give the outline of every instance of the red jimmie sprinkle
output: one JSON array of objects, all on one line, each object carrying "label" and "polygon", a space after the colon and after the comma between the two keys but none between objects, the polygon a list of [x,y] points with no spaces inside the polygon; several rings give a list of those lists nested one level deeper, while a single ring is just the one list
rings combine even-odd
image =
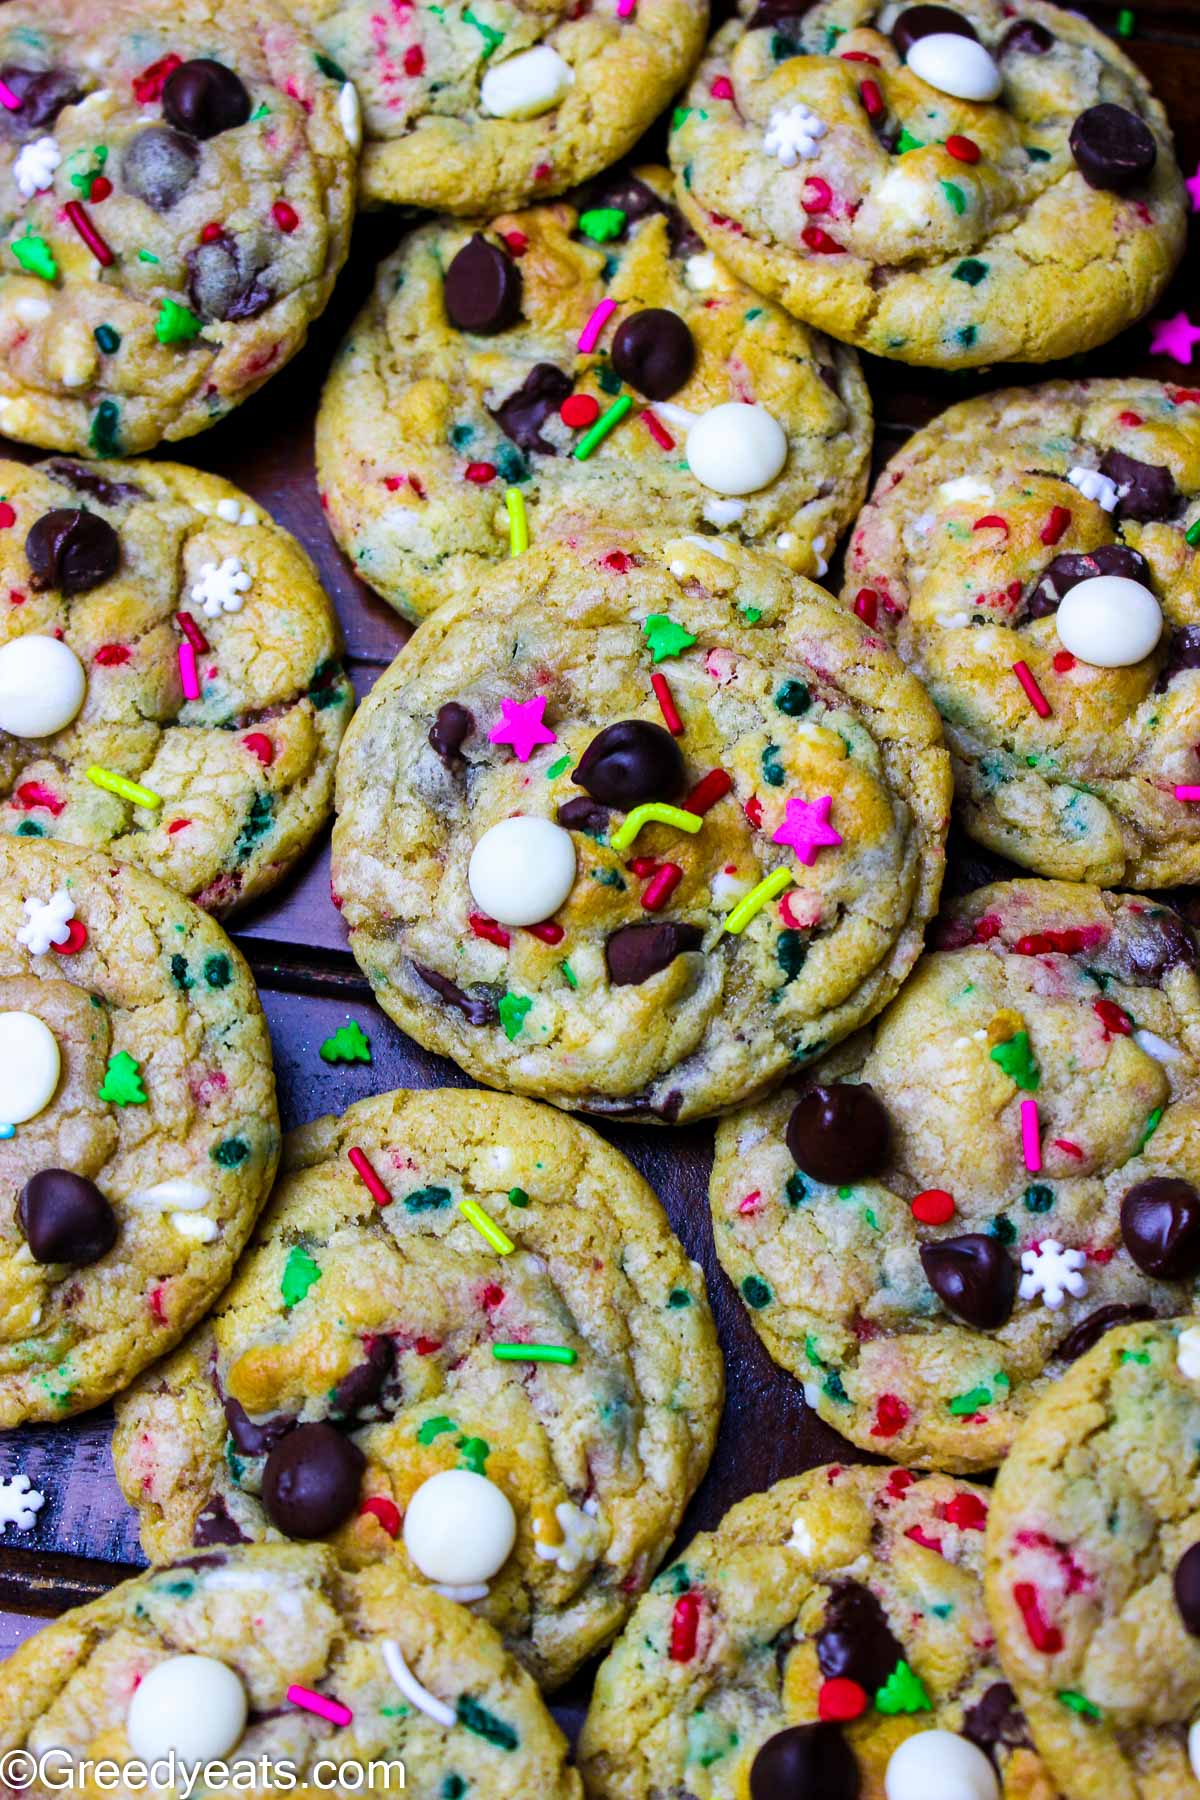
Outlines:
[{"label": "red jimmie sprinkle", "polygon": [[471,462],[465,472],[465,478],[469,481],[481,485],[489,483],[495,478],[497,471],[495,466],[487,462]]},{"label": "red jimmie sprinkle", "polygon": [[660,673],[656,673],[651,676],[651,684],[668,730],[676,737],[684,732],[684,725],[675,706],[669,685],[665,676]]},{"label": "red jimmie sprinkle", "polygon": [[916,1477],[907,1470],[899,1469],[893,1469],[889,1475],[886,1487],[886,1492],[891,1499],[899,1499],[914,1484]]},{"label": "red jimmie sprinkle", "polygon": [[924,1531],[922,1527],[915,1525],[905,1530],[905,1537],[934,1552],[939,1555],[944,1555],[942,1540]]},{"label": "red jimmie sprinkle", "polygon": [[734,96],[734,90],[731,82],[727,76],[721,75],[714,78],[711,84],[710,93],[714,99],[727,100],[732,100]]},{"label": "red jimmie sprinkle", "polygon": [[526,927],[529,934],[549,945],[555,945],[561,942],[565,935],[564,928],[553,922],[548,921]]},{"label": "red jimmie sprinkle", "polygon": [[442,1341],[422,1336],[418,1336],[413,1345],[414,1350],[419,1356],[424,1357],[434,1354],[442,1347]]},{"label": "red jimmie sprinkle", "polygon": [[1012,669],[1036,714],[1043,719],[1051,716],[1051,709],[1027,664],[1022,660],[1012,664]]},{"label": "red jimmie sprinkle", "polygon": [[682,880],[683,872],[679,866],[672,863],[666,863],[652,877],[642,895],[641,904],[645,910],[653,912],[662,909]]},{"label": "red jimmie sprinkle", "polygon": [[52,944],[51,948],[56,953],[63,956],[76,954],[84,948],[88,941],[88,933],[85,925],[78,919],[72,919],[67,924],[68,936],[62,944]]},{"label": "red jimmie sprinkle", "polygon": [[243,747],[258,759],[264,767],[271,766],[275,757],[275,746],[270,737],[263,733],[254,732],[248,734],[242,739]]},{"label": "red jimmie sprinkle", "polygon": [[860,50],[851,50],[840,53],[840,60],[865,63],[876,67],[880,66],[880,59],[871,53]]},{"label": "red jimmie sprinkle", "polygon": [[210,645],[201,629],[188,612],[180,611],[176,616],[176,620],[184,637],[199,654],[209,653]]},{"label": "red jimmie sprinkle", "polygon": [[701,816],[733,789],[732,777],[723,769],[714,769],[701,778],[683,803],[683,809]]},{"label": "red jimmie sprinkle", "polygon": [[1043,1615],[1037,1590],[1032,1583],[1016,1583],[1012,1590],[1014,1601],[1021,1613],[1029,1639],[1035,1649],[1045,1655],[1054,1655],[1062,1651],[1064,1639],[1058,1627],[1049,1624]]},{"label": "red jimmie sprinkle", "polygon": [[818,254],[844,254],[844,247],[822,228],[815,226],[807,226],[801,233],[801,240],[808,249]]},{"label": "red jimmie sprinkle", "polygon": [[1107,1033],[1115,1035],[1125,1036],[1132,1035],[1133,1023],[1128,1014],[1111,1000],[1099,999],[1093,1003],[1093,1009],[1103,1025]]},{"label": "red jimmie sprinkle", "polygon": [[903,1429],[911,1415],[909,1407],[896,1394],[884,1393],[877,1402],[874,1421],[871,1428],[871,1435],[887,1438],[893,1437]]},{"label": "red jimmie sprinkle", "polygon": [[[762,801],[757,795],[752,795],[745,803],[743,809],[746,817],[755,829],[761,828],[762,820]],[[685,810],[692,810],[689,806],[685,804]]]},{"label": "red jimmie sprinkle", "polygon": [[598,418],[600,409],[598,401],[591,395],[573,393],[565,398],[560,409],[560,415],[564,423],[573,430],[589,427]]},{"label": "red jimmie sprinkle", "polygon": [[510,933],[490,917],[473,911],[468,916],[468,923],[475,936],[490,942],[502,948],[509,948],[511,941]]},{"label": "red jimmie sprinkle", "polygon": [[164,1289],[161,1284],[153,1288],[147,1296],[147,1303],[153,1317],[158,1324],[167,1324],[167,1316],[165,1310]]},{"label": "red jimmie sprinkle", "polygon": [[972,529],[976,531],[993,528],[1001,530],[1007,539],[1009,528],[1007,521],[1000,515],[993,514],[983,516],[974,522]]},{"label": "red jimmie sprinkle", "polygon": [[414,45],[407,48],[404,54],[403,63],[405,73],[411,77],[416,77],[423,73],[425,68],[425,57],[421,45]]},{"label": "red jimmie sprinkle", "polygon": [[821,1720],[829,1722],[846,1722],[860,1717],[867,1709],[868,1697],[864,1689],[854,1680],[844,1677],[835,1677],[823,1681],[818,1694],[818,1709]]},{"label": "red jimmie sprinkle", "polygon": [[859,93],[865,111],[870,118],[876,118],[884,112],[884,103],[882,95],[877,83],[871,80],[864,80],[860,86]]},{"label": "red jimmie sprinkle", "polygon": [[1083,950],[1092,950],[1100,943],[1105,935],[1104,927],[1098,926],[1046,931],[1024,935],[1017,940],[1013,948],[1016,954],[1037,956],[1053,953],[1074,955]]},{"label": "red jimmie sprinkle", "polygon": [[394,1502],[384,1496],[375,1496],[364,1501],[360,1508],[360,1514],[374,1516],[387,1534],[393,1539],[397,1537],[401,1528],[401,1514]]},{"label": "red jimmie sprinkle", "polygon": [[95,653],[94,662],[100,666],[106,667],[123,665],[131,660],[132,652],[127,646],[119,644],[107,644],[100,647]]},{"label": "red jimmie sprinkle", "polygon": [[151,64],[132,80],[133,93],[138,103],[143,105],[157,101],[168,78],[181,64],[182,59],[173,52]]},{"label": "red jimmie sprinkle", "polygon": [[496,1310],[505,1300],[505,1290],[496,1283],[487,1283],[479,1294],[480,1303],[486,1311]]},{"label": "red jimmie sprinkle", "polygon": [[690,1661],[695,1654],[702,1607],[702,1601],[699,1594],[689,1592],[681,1595],[677,1601],[672,1615],[669,1650],[670,1661],[682,1663]]},{"label": "red jimmie sprinkle", "polygon": [[191,820],[184,818],[180,818],[172,821],[167,827],[167,835],[174,835],[190,826]]},{"label": "red jimmie sprinkle", "polygon": [[940,1516],[947,1522],[962,1530],[984,1531],[988,1515],[987,1505],[976,1495],[965,1491],[957,1493],[940,1510]]},{"label": "red jimmie sprinkle", "polygon": [[910,1204],[912,1214],[920,1223],[930,1225],[940,1225],[949,1221],[954,1215],[956,1208],[952,1195],[945,1190],[931,1189],[917,1194]]},{"label": "red jimmie sprinkle", "polygon": [[17,785],[13,798],[18,808],[26,811],[41,807],[51,812],[57,818],[65,808],[66,802],[62,800],[50,789],[39,781],[32,780]]},{"label": "red jimmie sprinkle", "polygon": [[272,216],[275,223],[281,232],[288,234],[294,232],[299,223],[299,216],[293,207],[285,199],[279,199],[272,205]]},{"label": "red jimmie sprinkle", "polygon": [[831,186],[823,178],[816,176],[808,176],[805,181],[801,196],[801,204],[805,212],[810,215],[818,215],[826,212],[831,208],[833,196]]},{"label": "red jimmie sprinkle", "polygon": [[348,1159],[380,1209],[389,1206],[392,1202],[391,1194],[377,1175],[364,1152],[359,1147],[351,1147],[348,1152]]},{"label": "red jimmie sprinkle", "polygon": [[1055,505],[1051,510],[1040,532],[1040,541],[1047,546],[1052,546],[1058,543],[1072,522],[1072,514],[1066,507]]},{"label": "red jimmie sprinkle", "polygon": [[98,263],[107,269],[115,261],[114,253],[92,223],[82,203],[73,199],[64,206],[64,214],[80,236]]},{"label": "red jimmie sprinkle", "polygon": [[675,440],[652,411],[646,409],[639,416],[654,440],[665,452],[675,449]]},{"label": "red jimmie sprinkle", "polygon": [[1129,427],[1137,427],[1144,423],[1142,416],[1135,412],[1126,410],[1121,412],[1118,416],[1118,422]]},{"label": "red jimmie sprinkle", "polygon": [[660,865],[654,857],[647,856],[632,858],[625,866],[640,879],[644,879],[655,873]]},{"label": "red jimmie sprinkle", "polygon": [[877,619],[879,597],[877,591],[871,588],[861,588],[856,595],[853,605],[853,612],[868,626],[874,626]]},{"label": "red jimmie sprinkle", "polygon": [[1053,1140],[1054,1146],[1076,1160],[1084,1161],[1084,1152],[1079,1146],[1070,1140],[1057,1138]]},{"label": "red jimmie sprinkle", "polygon": [[0,529],[8,529],[16,522],[16,512],[9,502],[0,502]]},{"label": "red jimmie sprinkle", "polygon": [[953,133],[945,141],[945,149],[951,157],[966,164],[976,164],[980,159],[981,153],[977,144],[969,138]]},{"label": "red jimmie sprinkle", "polygon": [[602,561],[605,567],[615,572],[623,574],[628,572],[634,564],[634,558],[624,552],[618,551],[613,551],[606,554]]}]

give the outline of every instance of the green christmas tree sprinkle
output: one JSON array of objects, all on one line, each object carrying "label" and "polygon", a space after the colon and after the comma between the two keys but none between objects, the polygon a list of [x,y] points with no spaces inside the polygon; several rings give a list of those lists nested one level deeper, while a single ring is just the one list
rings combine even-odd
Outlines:
[{"label": "green christmas tree sprinkle", "polygon": [[511,1042],[515,1040],[522,1030],[525,1018],[534,1004],[530,997],[507,993],[498,1002],[499,1018],[507,1039]]},{"label": "green christmas tree sprinkle", "polygon": [[321,1268],[302,1245],[296,1245],[290,1250],[280,1283],[280,1290],[285,1309],[290,1310],[303,1300],[309,1290],[321,1277]]},{"label": "green christmas tree sprinkle", "polygon": [[990,1057],[1020,1090],[1034,1093],[1040,1085],[1040,1072],[1033,1054],[1028,1031],[1020,1030],[1011,1038],[991,1049]]},{"label": "green christmas tree sprinkle", "polygon": [[931,1703],[919,1678],[912,1670],[906,1661],[900,1660],[882,1688],[875,1694],[875,1704],[877,1709],[887,1715],[912,1714],[931,1710]]},{"label": "green christmas tree sprinkle", "polygon": [[666,615],[652,614],[645,619],[642,626],[652,658],[652,662],[656,664],[676,657],[697,641],[696,637]]},{"label": "green christmas tree sprinkle", "polygon": [[188,308],[167,297],[162,297],[159,314],[155,327],[155,336],[158,342],[164,345],[190,341],[196,338],[203,328],[203,321]]},{"label": "green christmas tree sprinkle", "polygon": [[147,1099],[139,1072],[139,1063],[128,1052],[120,1051],[109,1059],[104,1081],[98,1091],[100,1099],[121,1107],[147,1104]]},{"label": "green christmas tree sprinkle", "polygon": [[372,1063],[372,1055],[369,1040],[358,1022],[353,1020],[341,1027],[322,1043],[319,1050],[320,1058],[328,1063]]}]

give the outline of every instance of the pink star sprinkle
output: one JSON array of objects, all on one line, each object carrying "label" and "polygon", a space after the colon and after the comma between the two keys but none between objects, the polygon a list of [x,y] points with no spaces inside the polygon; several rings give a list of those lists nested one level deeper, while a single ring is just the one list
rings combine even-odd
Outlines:
[{"label": "pink star sprinkle", "polygon": [[1150,348],[1153,355],[1166,355],[1182,365],[1191,365],[1194,345],[1200,341],[1200,327],[1193,326],[1187,314],[1181,310],[1171,318],[1153,321],[1151,325],[1152,339]]},{"label": "pink star sprinkle", "polygon": [[500,703],[502,717],[500,723],[489,732],[489,742],[510,745],[517,759],[523,763],[527,762],[537,746],[557,742],[556,736],[542,721],[547,702],[546,696],[538,695],[525,703],[503,698]]},{"label": "pink star sprinkle", "polygon": [[799,799],[790,798],[786,801],[784,822],[773,834],[772,841],[793,847],[799,861],[808,866],[812,865],[820,848],[840,846],[844,840],[829,822],[833,798],[827,794],[811,804]]},{"label": "pink star sprinkle", "polygon": [[1192,210],[1200,212],[1200,165],[1198,165],[1196,172],[1185,184],[1191,197]]}]

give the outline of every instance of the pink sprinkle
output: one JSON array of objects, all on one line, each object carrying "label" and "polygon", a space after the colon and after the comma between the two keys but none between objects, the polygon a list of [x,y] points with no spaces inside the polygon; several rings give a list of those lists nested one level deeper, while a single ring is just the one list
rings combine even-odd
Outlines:
[{"label": "pink sprinkle", "polygon": [[1200,785],[1182,784],[1174,786],[1174,797],[1181,802],[1195,802],[1200,801]]},{"label": "pink sprinkle", "polygon": [[1051,717],[1051,709],[1033,675],[1024,661],[1018,661],[1012,665],[1014,673],[1037,715],[1042,718]]},{"label": "pink sprinkle", "polygon": [[287,1689],[287,1701],[300,1709],[314,1714],[337,1726],[347,1726],[351,1724],[354,1716],[352,1711],[341,1703],[301,1686],[294,1684]]},{"label": "pink sprinkle", "polygon": [[599,303],[587,322],[577,342],[578,353],[587,354],[592,352],[608,319],[616,310],[616,303],[610,298],[606,298]]},{"label": "pink sprinkle", "polygon": [[178,658],[182,685],[185,698],[190,701],[198,700],[202,696],[198,679],[195,648],[189,641],[185,640],[178,645]]},{"label": "pink sprinkle", "polygon": [[714,78],[711,84],[710,93],[714,99],[731,100],[734,94],[732,84],[727,76],[722,75]]},{"label": "pink sprinkle", "polygon": [[647,408],[639,416],[656,443],[665,451],[672,451],[675,447],[675,441],[654,413]]},{"label": "pink sprinkle", "polygon": [[747,1195],[739,1202],[738,1211],[740,1215],[752,1215],[758,1211],[761,1204],[761,1190],[756,1189]]},{"label": "pink sprinkle", "polygon": [[623,19],[631,17],[635,10],[636,4],[636,0],[618,0],[617,11],[617,16]]},{"label": "pink sprinkle", "polygon": [[1029,1172],[1036,1173],[1041,1170],[1040,1125],[1036,1103],[1030,1099],[1023,1099],[1020,1104],[1020,1112],[1022,1143],[1025,1165]]},{"label": "pink sprinkle", "polygon": [[8,110],[14,112],[22,110],[23,102],[4,81],[0,79],[0,103]]}]

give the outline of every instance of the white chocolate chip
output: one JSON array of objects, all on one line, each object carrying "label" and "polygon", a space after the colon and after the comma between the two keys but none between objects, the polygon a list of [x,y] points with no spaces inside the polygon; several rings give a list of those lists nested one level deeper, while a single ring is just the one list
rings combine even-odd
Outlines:
[{"label": "white chocolate chip", "polygon": [[204,1655],[177,1655],[157,1664],[146,1673],[130,1701],[126,1723],[127,1738],[135,1757],[149,1763],[174,1753],[182,1763],[219,1761],[239,1742],[247,1719],[247,1697],[239,1676],[224,1663]]},{"label": "white chocolate chip", "polygon": [[962,476],[941,484],[938,489],[941,498],[949,502],[983,500],[991,500],[994,496],[994,491],[991,486],[971,476]]},{"label": "white chocolate chip", "polygon": [[516,1517],[509,1499],[498,1486],[485,1477],[466,1469],[440,1471],[421,1484],[408,1502],[403,1529],[404,1544],[417,1569],[431,1581],[458,1586],[473,1586],[491,1580],[507,1561],[516,1539]]},{"label": "white chocolate chip", "polygon": [[784,431],[773,415],[760,406],[734,401],[716,405],[700,417],[688,433],[685,456],[692,473],[703,485],[719,495],[740,496],[761,490],[777,477],[787,461],[788,441]]},{"label": "white chocolate chip", "polygon": [[484,913],[506,926],[528,926],[550,918],[569,896],[576,877],[576,853],[570,834],[551,820],[524,815],[502,820],[484,833],[473,850],[468,869],[468,883],[472,896]]},{"label": "white chocolate chip", "polygon": [[1187,1379],[1200,1381],[1200,1326],[1189,1326],[1180,1333],[1177,1344],[1177,1365],[1181,1374]]},{"label": "white chocolate chip", "polygon": [[1094,666],[1106,668],[1129,667],[1144,660],[1155,649],[1162,632],[1162,611],[1154,594],[1141,583],[1123,576],[1102,575],[1080,581],[1065,594],[1054,617],[1059,642],[1073,655]]},{"label": "white chocolate chip", "polygon": [[171,1215],[171,1224],[180,1235],[199,1242],[206,1243],[213,1241],[217,1235],[218,1229],[217,1224],[207,1215],[185,1212],[176,1212]]},{"label": "white chocolate chip", "polygon": [[7,1125],[18,1125],[40,1114],[51,1102],[57,1089],[61,1068],[59,1044],[48,1026],[34,1014],[18,1011],[0,1012],[0,1068],[5,1072],[0,1098],[0,1114]]},{"label": "white chocolate chip", "polygon": [[537,117],[559,105],[574,81],[574,73],[570,66],[552,46],[541,44],[520,52],[489,68],[481,82],[480,97],[483,110],[494,117],[521,119]]},{"label": "white chocolate chip", "polygon": [[87,685],[83,666],[73,650],[64,642],[51,636],[33,633],[14,638],[0,648],[0,728],[17,737],[40,739],[54,736],[74,720],[83,704]]},{"label": "white chocolate chip", "polygon": [[919,1732],[904,1740],[891,1755],[886,1769],[885,1788],[887,1800],[1000,1800],[1001,1791],[993,1766],[985,1754],[967,1738],[943,1729],[933,1729]]},{"label": "white chocolate chip", "polygon": [[986,48],[975,39],[951,32],[935,32],[919,38],[912,45],[906,58],[909,69],[930,86],[952,97],[977,102],[991,102],[999,97],[1003,84],[1000,69]]}]

